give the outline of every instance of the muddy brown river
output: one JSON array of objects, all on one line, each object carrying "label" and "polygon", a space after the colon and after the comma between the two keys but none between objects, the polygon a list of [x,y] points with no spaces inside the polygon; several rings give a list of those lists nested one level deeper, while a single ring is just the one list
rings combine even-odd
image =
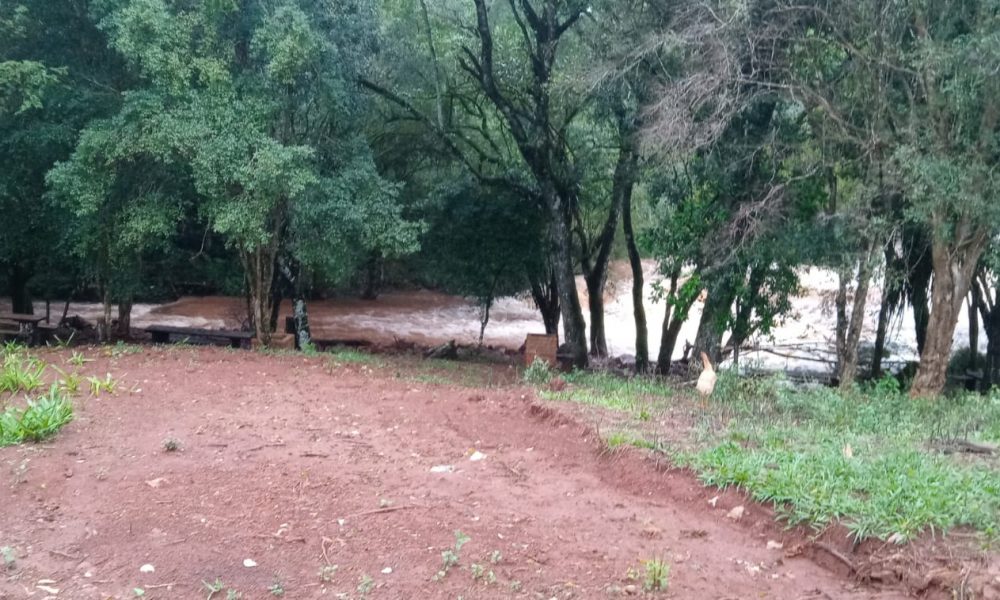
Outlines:
[{"label": "muddy brown river", "polygon": [[[386,292],[374,302],[347,297],[309,302],[310,323],[318,337],[367,340],[376,343],[389,343],[399,339],[425,345],[439,344],[453,339],[463,344],[475,344],[479,333],[479,308],[467,299],[430,291]],[[801,290],[792,303],[793,309],[769,335],[761,335],[753,340],[762,350],[743,354],[744,364],[764,369],[828,371],[834,345],[834,296],[838,287],[834,272],[820,269],[803,269],[800,273]],[[245,302],[239,297],[185,297],[168,304],[137,304],[133,310],[133,326],[139,328],[154,324],[211,328],[236,328],[244,313]],[[609,351],[614,355],[634,355],[635,330],[631,302],[631,278],[626,263],[613,264],[606,295],[606,323]],[[484,343],[514,349],[520,347],[528,333],[544,333],[543,323],[529,298],[503,298],[494,305]],[[892,362],[916,360],[916,342],[909,311],[890,328],[888,343]],[[656,278],[655,264],[646,262],[646,305],[651,353],[659,346],[664,303],[652,301],[652,283]],[[867,303],[863,343],[874,339],[881,288],[873,284]],[[676,355],[681,356],[684,340],[694,341],[702,304],[696,304],[680,335]],[[102,315],[99,303],[72,303],[69,312],[93,321]],[[954,345],[955,350],[968,346],[968,324],[963,315],[957,327]],[[582,302],[588,300],[582,280],[579,285]],[[283,303],[282,315],[291,314],[290,302]],[[53,302],[53,312],[63,305]],[[981,350],[985,352],[985,339],[981,339]],[[36,311],[44,311],[44,304],[39,304]]]}]

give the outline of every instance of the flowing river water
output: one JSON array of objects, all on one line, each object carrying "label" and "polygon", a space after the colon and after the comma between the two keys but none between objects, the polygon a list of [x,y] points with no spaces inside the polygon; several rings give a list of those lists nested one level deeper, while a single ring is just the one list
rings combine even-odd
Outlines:
[{"label": "flowing river water", "polygon": [[[479,309],[472,301],[431,291],[387,292],[372,302],[349,297],[313,301],[308,304],[310,322],[317,337],[368,341],[382,345],[398,339],[425,345],[440,344],[452,339],[463,344],[477,343],[479,330]],[[800,271],[800,293],[792,300],[792,311],[780,321],[771,334],[751,340],[760,350],[742,353],[741,363],[767,370],[781,370],[823,372],[832,369],[835,328],[834,298],[837,290],[837,274],[828,270],[809,268]],[[185,297],[168,304],[138,304],[133,308],[132,325],[137,328],[157,324],[205,328],[236,328],[245,312],[243,298],[213,296],[209,297]],[[634,355],[635,329],[631,296],[632,280],[626,263],[614,263],[611,270],[606,297],[606,331],[609,350],[613,356]],[[544,333],[543,324],[529,297],[500,299],[493,308],[483,343],[514,349],[520,347],[528,333]],[[912,316],[909,310],[892,322],[888,337],[889,362],[897,364],[917,358]],[[660,342],[665,303],[652,301],[653,283],[658,278],[654,262],[645,262],[645,307],[649,328],[649,348],[654,359]],[[872,285],[867,303],[862,344],[874,341],[881,291],[880,286]],[[697,302],[679,336],[675,357],[681,356],[685,341],[694,342],[702,305]],[[72,303],[68,312],[93,322],[103,314],[99,303]],[[955,333],[954,350],[968,346],[968,322],[963,310]],[[581,280],[578,285],[586,316],[586,289]],[[63,304],[52,302],[52,312],[59,313]],[[288,301],[282,307],[282,316],[291,313]],[[985,334],[981,334],[980,346],[985,351]],[[38,305],[35,312],[44,311],[44,303]]]}]

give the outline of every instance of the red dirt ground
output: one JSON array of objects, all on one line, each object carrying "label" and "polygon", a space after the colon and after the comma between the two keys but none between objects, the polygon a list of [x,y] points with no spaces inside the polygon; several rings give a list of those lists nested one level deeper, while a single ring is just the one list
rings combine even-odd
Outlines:
[{"label": "red dirt ground", "polygon": [[[750,505],[740,523],[726,518],[732,494],[714,508],[707,503],[714,494],[684,472],[662,470],[636,452],[601,453],[591,429],[536,401],[531,390],[512,384],[479,389],[419,381],[419,366],[330,365],[326,359],[180,347],[147,348],[111,359],[103,349],[83,349],[95,360],[80,369],[85,375],[110,373],[122,383],[116,396],[77,397],[77,418],[48,443],[0,449],[0,546],[14,547],[18,562],[0,578],[0,598],[134,599],[134,588],[145,589],[145,598],[207,598],[202,581],[222,581],[247,600],[273,597],[267,588],[280,580],[286,598],[360,598],[359,581],[364,574],[374,580],[369,598],[601,598],[642,594],[641,560],[658,557],[671,564],[670,589],[658,597],[693,599],[884,599],[905,597],[900,592],[866,587],[803,556],[785,556],[791,545],[762,507]],[[440,581],[432,580],[457,529],[470,536],[459,563]],[[473,562],[495,572],[495,583],[472,579]],[[46,359],[63,367],[68,352],[45,352]],[[179,440],[182,451],[164,452],[166,438]],[[319,576],[327,564],[338,567],[328,582]],[[431,473],[435,465],[454,465],[453,473]],[[783,550],[767,548],[770,539],[788,542]],[[625,578],[631,567],[641,572],[638,582]],[[487,455],[482,461],[469,460],[474,449]],[[503,556],[495,566],[488,558],[496,550]],[[139,572],[146,563],[156,566],[154,574]]]}]

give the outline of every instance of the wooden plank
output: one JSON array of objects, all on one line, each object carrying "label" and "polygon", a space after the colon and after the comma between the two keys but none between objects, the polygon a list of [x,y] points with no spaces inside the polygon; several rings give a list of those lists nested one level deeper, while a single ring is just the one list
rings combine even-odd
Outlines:
[{"label": "wooden plank", "polygon": [[15,313],[0,313],[0,320],[11,321],[28,324],[36,324],[45,320],[45,316],[21,314]]},{"label": "wooden plank", "polygon": [[169,337],[169,335],[182,335],[204,337],[218,337],[245,340],[255,337],[253,332],[234,330],[216,330],[178,327],[159,325],[152,325],[144,328],[148,332],[152,334],[164,334]]}]

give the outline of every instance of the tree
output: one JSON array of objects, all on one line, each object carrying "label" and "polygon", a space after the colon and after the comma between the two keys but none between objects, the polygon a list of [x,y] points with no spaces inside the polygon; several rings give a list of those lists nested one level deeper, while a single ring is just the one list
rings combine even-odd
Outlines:
[{"label": "tree", "polygon": [[510,11],[521,35],[516,50],[530,66],[525,78],[502,79],[495,63],[495,41],[490,12],[484,0],[474,0],[476,9],[474,33],[479,48],[465,47],[461,66],[473,79],[501,116],[528,169],[533,176],[538,195],[548,211],[556,287],[559,295],[565,339],[576,366],[583,367],[587,364],[586,328],[575,283],[572,232],[573,210],[578,201],[579,184],[564,138],[577,112],[572,108],[559,113],[553,97],[553,81],[560,44],[586,10],[586,4],[559,0],[542,0],[537,7],[527,0],[509,2]]},{"label": "tree", "polygon": [[[354,83],[373,42],[373,8],[364,1],[330,4],[284,0],[273,2],[211,2],[197,5],[163,0],[121,1],[109,2],[100,22],[112,45],[139,76],[141,90],[129,94],[126,114],[140,101],[159,117],[142,129],[144,145],[155,150],[160,163],[180,165],[190,176],[202,218],[227,241],[244,266],[250,319],[262,344],[269,343],[273,326],[275,280],[286,269],[301,296],[308,277],[292,272],[315,265],[320,254],[314,246],[328,240],[395,244],[397,249],[413,248],[416,231],[403,223],[392,207],[397,190],[378,176],[359,130],[364,106]],[[356,255],[351,244],[329,243],[321,266]]]},{"label": "tree", "polygon": [[545,215],[535,204],[514,194],[499,195],[489,189],[479,186],[474,179],[467,178],[439,189],[439,209],[434,216],[423,242],[427,276],[446,291],[473,298],[480,307],[481,325],[479,340],[481,345],[490,316],[490,311],[496,299],[520,294],[530,289],[530,273],[540,278],[545,269],[544,244]]},{"label": "tree", "polygon": [[105,39],[88,18],[88,3],[73,7],[66,2],[24,1],[0,5],[0,160],[5,166],[0,172],[0,213],[15,216],[0,223],[0,278],[6,279],[15,312],[32,313],[31,289],[39,274],[54,282],[59,272],[71,280],[76,271],[65,242],[74,228],[72,221],[45,192],[45,175],[54,163],[69,156],[78,133],[90,119],[114,110],[119,103],[114,83],[121,78],[120,64],[106,48]]}]

